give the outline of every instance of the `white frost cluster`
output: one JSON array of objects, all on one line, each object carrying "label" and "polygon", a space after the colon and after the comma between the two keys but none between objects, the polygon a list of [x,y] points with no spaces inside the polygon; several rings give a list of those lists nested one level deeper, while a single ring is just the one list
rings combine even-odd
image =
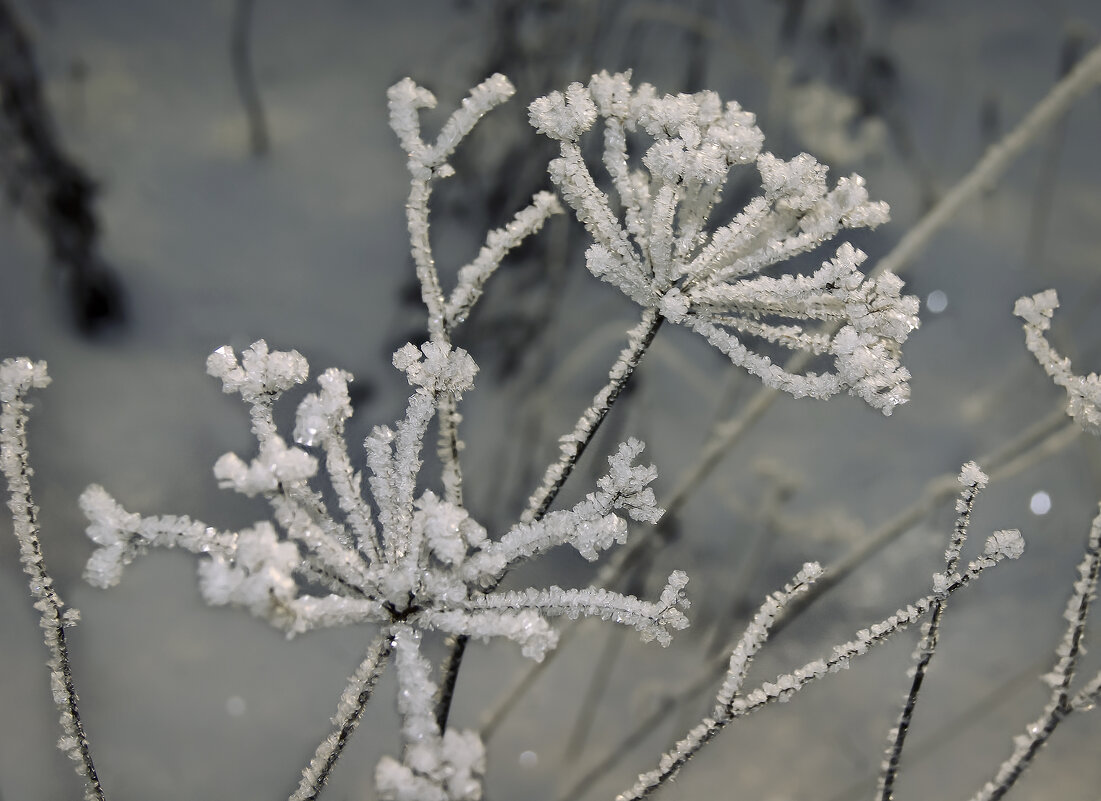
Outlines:
[{"label": "white frost cluster", "polygon": [[[362,476],[352,468],[342,431],[350,412],[347,372],[330,368],[318,377],[319,391],[304,397],[297,410],[294,445],[279,436],[271,407],[286,388],[306,380],[309,365],[297,352],[272,351],[260,340],[238,357],[230,347],[219,348],[208,360],[208,370],[247,402],[259,451],[248,461],[232,453],[219,457],[214,470],[220,486],[250,496],[262,495],[271,505],[272,518],[236,532],[225,532],[183,516],[144,517],[124,510],[102,487],[90,486],[80,498],[90,537],[99,547],[88,561],[86,576],[96,586],[117,584],[126,565],[150,546],[180,547],[203,556],[199,566],[200,588],[208,603],[241,605],[292,635],[316,628],[374,622],[393,627],[399,679],[403,703],[416,705],[416,719],[424,724],[437,690],[417,650],[421,630],[480,638],[503,637],[516,641],[526,656],[539,660],[558,640],[549,618],[591,616],[636,628],[644,639],[668,644],[671,631],[686,627],[685,574],[675,570],[656,602],[599,589],[532,588],[506,592],[493,590],[508,568],[558,545],[569,545],[590,559],[627,537],[627,518],[655,523],[661,515],[650,486],[657,470],[636,463],[644,445],[633,439],[621,444],[595,490],[571,509],[552,512],[538,521],[518,523],[494,539],[461,507],[418,485],[424,436],[437,408],[471,387],[477,367],[467,352],[433,340],[419,348],[406,344],[393,358],[414,388],[404,418],[393,427],[377,426],[366,439],[367,481],[377,514],[361,492]],[[432,733],[432,747],[409,745],[403,761],[383,760],[377,776],[382,798],[477,799],[484,754],[475,734],[446,731]],[[312,482],[323,469],[340,509],[334,509]],[[328,594],[314,594],[305,587],[324,587]]]},{"label": "white frost cluster", "polygon": [[1032,296],[1018,299],[1013,312],[1023,320],[1027,347],[1054,382],[1064,388],[1067,394],[1067,412],[1081,427],[1094,434],[1101,435],[1101,377],[1096,373],[1080,376],[1072,373],[1070,359],[1062,356],[1048,343],[1044,333],[1049,329],[1054,310],[1059,306],[1058,294],[1052,289]]},{"label": "white frost cluster", "polygon": [[[548,168],[553,181],[595,241],[585,254],[590,271],[642,305],[700,333],[728,357],[771,386],[794,395],[824,398],[846,390],[887,414],[909,398],[909,373],[900,363],[900,346],[917,324],[918,298],[901,295],[902,281],[889,272],[869,279],[858,270],[867,256],[846,243],[812,275],[765,277],[762,271],[820,246],[845,228],[875,227],[888,219],[887,205],[870,201],[862,178],[854,174],[828,188],[825,167],[805,153],[787,162],[761,150],[764,138],[751,114],[711,92],[660,96],[648,83],[632,88],[629,73],[594,75],[587,87],[579,83],[532,102],[528,113],[535,129],[560,142],[561,155]],[[755,164],[764,189],[731,222],[711,230],[709,215],[733,166]],[[746,338],[833,359],[835,372],[795,374],[743,344]],[[599,189],[583,158],[579,139],[599,120],[603,120],[604,164],[624,213],[622,221],[608,195]],[[641,160],[645,169],[631,168],[627,135],[644,132],[652,141]],[[808,330],[814,320],[833,326]]]}]

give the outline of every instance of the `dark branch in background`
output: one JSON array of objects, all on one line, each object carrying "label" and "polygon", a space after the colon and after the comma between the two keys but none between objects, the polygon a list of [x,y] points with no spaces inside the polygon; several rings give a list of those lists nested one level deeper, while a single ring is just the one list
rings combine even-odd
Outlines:
[{"label": "dark branch in background", "polygon": [[6,0],[0,0],[0,180],[12,202],[24,210],[46,239],[75,324],[83,334],[91,335],[122,322],[125,317],[124,294],[113,270],[103,262],[97,250],[99,226],[94,209],[96,185],[61,148],[44,97],[29,38]]},{"label": "dark branch in background", "polygon": [[235,0],[230,43],[230,56],[235,85],[245,112],[249,135],[249,153],[255,157],[263,157],[270,151],[270,141],[265,112],[256,82],[252,64],[250,38],[254,0]]}]

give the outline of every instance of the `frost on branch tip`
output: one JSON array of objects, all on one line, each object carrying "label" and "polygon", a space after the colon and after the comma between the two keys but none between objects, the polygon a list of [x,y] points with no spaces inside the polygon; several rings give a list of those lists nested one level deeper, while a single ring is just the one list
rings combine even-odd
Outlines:
[{"label": "frost on branch tip", "polygon": [[[528,114],[533,127],[559,142],[561,154],[548,168],[553,182],[595,241],[585,254],[590,271],[643,306],[657,309],[669,320],[697,331],[732,360],[773,387],[794,395],[824,398],[846,390],[887,414],[909,398],[909,373],[900,363],[901,345],[918,325],[916,297],[901,295],[902,281],[890,273],[867,279],[858,269],[867,256],[846,243],[812,275],[764,277],[762,271],[821,246],[844,229],[874,228],[889,219],[886,203],[870,201],[861,176],[841,177],[832,189],[826,183],[827,168],[805,153],[787,162],[761,150],[764,139],[751,114],[732,101],[724,104],[714,92],[659,96],[650,84],[632,88],[629,73],[594,75],[587,87],[577,83],[532,102]],[[713,227],[708,219],[732,167],[755,164],[763,189],[731,222]],[[744,344],[753,340],[834,360],[834,372],[794,374]],[[600,190],[583,157],[579,139],[603,120],[603,163],[623,214],[614,211],[608,194]],[[628,134],[642,131],[653,141],[641,159],[643,169],[633,166],[628,151]],[[815,321],[832,326],[811,329]]]},{"label": "frost on branch tip", "polygon": [[418,386],[433,394],[443,392],[460,393],[472,388],[478,367],[466,351],[460,348],[453,349],[445,343],[430,341],[418,348],[409,342],[393,355],[393,366],[405,372],[411,385]]},{"label": "frost on branch tip", "polygon": [[1044,334],[1049,329],[1054,311],[1059,305],[1057,293],[1052,289],[1032,296],[1018,299],[1014,308],[1014,314],[1023,319],[1027,347],[1054,382],[1067,392],[1067,412],[1082,428],[1095,435],[1101,435],[1101,378],[1096,372],[1082,376],[1072,373],[1070,359],[1062,356],[1050,345]]}]

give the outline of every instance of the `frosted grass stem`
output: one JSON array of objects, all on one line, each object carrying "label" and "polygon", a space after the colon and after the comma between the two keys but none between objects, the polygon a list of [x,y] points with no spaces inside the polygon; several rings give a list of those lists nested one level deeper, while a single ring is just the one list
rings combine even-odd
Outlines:
[{"label": "frosted grass stem", "polygon": [[[889,801],[893,798],[894,784],[897,777],[902,754],[920,691],[937,646],[940,623],[945,607],[945,601],[938,598],[933,604],[929,622],[923,630],[920,642],[914,655],[915,663],[913,677],[895,728],[890,733],[886,759],[883,766],[877,794],[880,801]],[[963,467],[957,481],[964,486],[957,501],[957,517],[952,537],[945,554],[945,570],[942,576],[950,576],[955,572],[967,534],[976,497],[987,484],[989,478],[980,471],[973,461]]]},{"label": "frosted grass stem", "polygon": [[65,630],[79,621],[79,611],[74,608],[66,609],[47,569],[41,545],[38,511],[31,492],[26,429],[28,405],[23,398],[30,389],[45,387],[49,382],[45,363],[19,358],[4,360],[0,367],[0,464],[9,492],[8,507],[12,514],[13,530],[19,544],[20,556],[31,593],[35,599],[34,608],[41,613],[40,622],[50,654],[48,662],[53,699],[59,711],[62,735],[58,742],[59,749],[77,763],[77,771],[85,780],[84,798],[90,801],[105,801],[105,795],[93,761],[90,744],[81,720]]},{"label": "frosted grass stem", "polygon": [[391,627],[384,627],[367,649],[365,657],[349,680],[332,721],[336,726],[336,730],[320,743],[312,760],[303,771],[303,777],[296,791],[290,796],[289,801],[314,801],[319,795],[349,739],[358,726],[365,708],[392,652],[393,645]]}]

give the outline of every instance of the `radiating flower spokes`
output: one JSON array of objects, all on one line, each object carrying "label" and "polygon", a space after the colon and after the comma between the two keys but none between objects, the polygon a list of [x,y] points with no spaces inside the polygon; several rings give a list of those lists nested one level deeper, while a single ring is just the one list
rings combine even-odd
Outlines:
[{"label": "radiating flower spokes", "polygon": [[[901,280],[887,274],[868,280],[858,270],[866,255],[846,243],[814,275],[763,277],[760,272],[816,248],[847,228],[873,228],[889,219],[886,203],[870,201],[862,178],[854,174],[828,188],[826,167],[804,153],[787,162],[761,150],[764,139],[751,114],[711,92],[659,96],[650,84],[632,88],[629,73],[594,75],[587,87],[579,83],[532,102],[528,114],[536,129],[559,142],[561,154],[548,168],[553,182],[594,239],[585,256],[589,270],[644,307],[657,309],[667,320],[690,327],[768,385],[798,396],[827,397],[845,389],[887,414],[909,398],[909,373],[900,364],[900,346],[917,324],[917,298],[901,295]],[[755,163],[764,191],[730,222],[712,229],[709,218],[731,168]],[[834,357],[834,371],[823,375],[789,373],[744,343],[749,338],[791,350]],[[581,153],[580,139],[599,119],[603,121],[604,165],[622,208],[622,221],[590,172]],[[628,147],[629,133],[646,133],[652,140],[641,159],[644,169],[632,169]],[[813,321],[831,324],[810,330]]]},{"label": "radiating flower spokes", "polygon": [[[318,628],[372,623],[397,627],[396,653],[419,649],[420,632],[428,630],[483,639],[502,636],[517,643],[525,656],[538,660],[558,642],[551,618],[593,616],[636,628],[644,639],[668,644],[672,631],[686,627],[685,574],[675,571],[654,603],[603,589],[533,588],[503,592],[495,587],[508,569],[559,545],[570,545],[589,560],[627,537],[627,518],[655,523],[661,514],[649,484],[657,477],[654,467],[635,464],[644,446],[631,438],[609,458],[609,472],[598,480],[596,489],[570,509],[553,512],[536,522],[519,523],[493,539],[465,509],[418,485],[424,439],[430,421],[445,398],[452,403],[471,387],[478,367],[465,351],[439,342],[404,346],[393,357],[413,388],[404,417],[393,427],[377,426],[365,441],[370,502],[360,494],[361,476],[352,470],[342,431],[350,410],[347,372],[330,368],[318,377],[319,389],[299,402],[293,445],[279,436],[271,408],[285,390],[306,380],[309,365],[299,353],[272,351],[260,340],[237,357],[231,348],[219,348],[208,361],[208,370],[248,404],[259,451],[248,461],[230,452],[216,462],[215,473],[221,487],[268,500],[274,516],[236,532],[225,532],[186,517],[146,517],[125,511],[102,487],[90,486],[80,499],[96,549],[85,572],[91,583],[106,587],[119,582],[124,567],[150,546],[179,547],[204,556],[199,565],[200,589],[208,603],[241,605],[292,635]],[[407,760],[383,762],[378,770],[381,792],[407,770],[445,794],[438,798],[473,798],[476,757],[458,785],[451,752],[470,737],[449,730],[435,732],[436,767],[417,771]],[[426,709],[434,703],[435,683],[413,684],[399,671],[402,692],[427,694],[418,702]],[[325,494],[311,484],[324,472],[340,509],[331,509]],[[308,450],[325,453],[323,461]]]}]

